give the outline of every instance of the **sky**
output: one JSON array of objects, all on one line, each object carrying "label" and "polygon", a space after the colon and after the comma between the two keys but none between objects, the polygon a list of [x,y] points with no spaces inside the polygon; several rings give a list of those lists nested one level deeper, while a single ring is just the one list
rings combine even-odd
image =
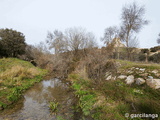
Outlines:
[{"label": "sky", "polygon": [[[68,28],[75,27],[80,27],[85,28],[89,32],[93,32],[97,39],[97,43],[101,46],[104,44],[100,40],[104,33],[105,28],[112,26],[120,26],[121,22],[121,16],[122,8],[125,4],[133,2],[135,0],[0,0],[0,28],[11,28],[18,31],[23,33],[26,39],[26,43],[34,45],[42,41],[45,41],[48,31],[52,32],[56,29],[63,31]],[[160,6],[160,0],[137,0],[136,2],[141,5],[145,5],[146,11],[145,18],[151,22],[148,25],[143,27],[137,35],[139,42],[139,48],[148,48],[153,47],[158,45],[156,41],[160,32],[160,17],[159,13],[160,9],[159,4]]]}]

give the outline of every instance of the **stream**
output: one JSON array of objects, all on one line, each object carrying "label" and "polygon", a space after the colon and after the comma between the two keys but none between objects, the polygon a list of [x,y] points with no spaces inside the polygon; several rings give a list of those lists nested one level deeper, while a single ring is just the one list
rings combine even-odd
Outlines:
[{"label": "stream", "polygon": [[[75,98],[73,93],[70,89],[68,84],[67,83],[63,83],[61,80],[54,78],[52,78],[54,79],[44,80],[41,82],[36,84],[24,93],[23,98],[16,103],[12,108],[4,110],[0,115],[0,120],[57,120],[58,117],[61,118],[69,120],[78,120],[79,114],[80,113],[76,113],[73,109],[73,106],[75,102]],[[59,103],[58,109],[56,114],[51,112],[49,108],[49,102],[55,100]]]}]

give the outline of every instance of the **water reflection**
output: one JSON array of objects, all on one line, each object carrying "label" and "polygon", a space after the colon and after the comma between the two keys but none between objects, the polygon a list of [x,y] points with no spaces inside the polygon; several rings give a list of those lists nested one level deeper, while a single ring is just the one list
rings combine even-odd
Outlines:
[{"label": "water reflection", "polygon": [[[57,117],[53,114],[50,114],[50,111],[48,107],[49,103],[49,101],[53,101],[55,98],[59,103],[60,105],[58,115],[64,116],[66,120],[67,119],[71,119],[71,117],[69,117],[73,114],[73,110],[71,108],[73,101],[74,96],[67,86],[67,84],[63,83],[58,79],[52,79],[50,80],[45,80],[40,83],[37,84],[26,92],[24,95],[24,99],[22,102],[15,106],[15,108],[13,109],[11,110],[7,110],[7,113],[4,110],[4,114],[6,115],[2,115],[2,117],[0,117],[0,119],[5,119],[7,118],[9,120],[23,120],[27,119],[32,120],[53,120]],[[17,111],[13,110],[15,109],[19,109]],[[17,107],[22,106],[19,108]],[[9,115],[7,115],[8,112]]]}]

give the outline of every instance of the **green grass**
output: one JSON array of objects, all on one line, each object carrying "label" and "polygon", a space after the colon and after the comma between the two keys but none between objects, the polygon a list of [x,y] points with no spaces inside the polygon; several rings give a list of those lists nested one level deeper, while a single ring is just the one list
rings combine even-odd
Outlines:
[{"label": "green grass", "polygon": [[26,61],[20,60],[16,58],[2,58],[4,59],[0,59],[0,72],[2,72],[6,70],[11,68],[12,67],[16,65],[20,65],[24,67],[32,67],[34,66],[30,63]]},{"label": "green grass", "polygon": [[11,104],[15,102],[22,96],[23,92],[29,88],[37,82],[41,81],[43,76],[48,72],[45,70],[40,69],[34,66],[30,63],[26,61],[21,60],[14,58],[2,58],[4,59],[0,59],[0,106],[1,108],[5,108]]},{"label": "green grass", "polygon": [[[79,99],[79,101],[77,105],[81,110],[84,116],[91,116],[93,119],[98,120],[114,120],[112,119],[120,120],[118,119],[123,120],[130,119],[132,118],[127,118],[125,117],[125,113],[134,114],[148,113],[153,114],[159,114],[160,116],[160,90],[156,90],[151,88],[145,84],[139,86],[139,85],[134,84],[130,85],[126,85],[125,81],[123,80],[109,81],[102,81],[99,83],[95,83],[94,80],[91,80],[87,78],[83,79],[82,76],[81,77],[79,73],[75,74],[70,74],[69,76],[69,80],[70,80],[72,84],[72,88],[76,91],[74,93]],[[127,71],[131,68],[133,67],[138,68],[145,68],[146,73],[147,72],[154,77],[150,72],[156,69],[160,72],[160,66],[159,64],[143,63],[126,61],[120,60],[115,60],[121,64],[119,68],[118,66],[118,71],[122,72],[123,71]],[[138,73],[134,72],[132,74],[137,78],[142,76],[137,72]],[[135,118],[131,120],[142,120],[142,118]],[[123,72],[122,74],[124,74],[128,75],[129,74]]]},{"label": "green grass", "polygon": [[57,112],[59,103],[55,101],[51,101],[49,104],[49,107],[52,112]]},{"label": "green grass", "polygon": [[147,63],[135,62],[124,60],[115,60],[121,64],[121,69],[125,69],[133,67],[141,68],[145,68],[149,70],[160,69],[160,64],[151,63]]},{"label": "green grass", "polygon": [[68,78],[73,80],[72,88],[75,90],[74,94],[75,92],[75,97],[76,95],[79,99],[77,106],[77,108],[79,108],[82,112],[84,116],[89,116],[89,115],[91,116],[92,115],[91,112],[94,108],[94,104],[96,100],[96,96],[93,91],[92,93],[89,88],[88,90],[88,81],[85,80],[81,78],[76,74],[72,74],[69,76],[70,77]]}]

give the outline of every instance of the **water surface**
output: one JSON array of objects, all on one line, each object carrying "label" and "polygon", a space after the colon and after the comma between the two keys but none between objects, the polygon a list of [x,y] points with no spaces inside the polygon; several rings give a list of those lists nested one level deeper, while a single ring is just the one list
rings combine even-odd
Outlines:
[{"label": "water surface", "polygon": [[[54,120],[58,117],[56,116],[60,116],[66,119],[72,120],[75,117],[73,117],[75,114],[72,108],[73,105],[75,101],[74,96],[72,92],[69,88],[67,83],[63,83],[61,80],[57,79],[53,78],[55,79],[46,80],[42,81],[43,82],[38,83],[34,86],[25,92],[24,97],[20,100],[17,103],[12,109],[8,109],[3,111],[0,115],[0,120],[2,119],[7,120]],[[57,114],[51,113],[51,112],[48,106],[50,101],[54,101],[55,99],[59,104]]]}]

